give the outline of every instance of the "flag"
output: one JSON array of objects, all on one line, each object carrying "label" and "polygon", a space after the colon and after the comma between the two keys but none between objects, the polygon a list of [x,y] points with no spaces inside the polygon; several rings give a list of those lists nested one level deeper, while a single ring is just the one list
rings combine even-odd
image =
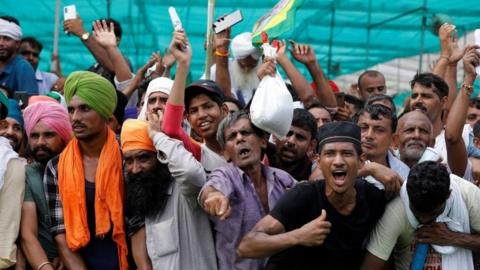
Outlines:
[{"label": "flag", "polygon": [[303,4],[303,0],[280,0],[272,9],[271,11],[258,20],[254,26],[252,33],[252,43],[255,45],[261,45],[262,43],[261,33],[266,32],[271,40],[278,37],[282,34],[290,30],[294,27],[296,10]]}]

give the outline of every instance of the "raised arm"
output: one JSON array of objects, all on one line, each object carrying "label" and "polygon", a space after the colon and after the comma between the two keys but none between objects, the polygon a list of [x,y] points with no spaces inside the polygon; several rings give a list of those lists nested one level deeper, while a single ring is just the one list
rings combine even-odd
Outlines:
[{"label": "raised arm", "polygon": [[[307,108],[315,100],[317,100],[316,96],[305,77],[302,75],[286,55],[286,49],[287,45],[284,41],[279,41],[280,47],[278,51],[278,55],[277,60],[280,65],[283,69],[287,75],[291,82],[293,87],[297,93],[300,99],[304,104]],[[301,51],[307,54],[311,48],[306,45],[298,45]]]},{"label": "raised arm", "polygon": [[447,23],[445,23],[438,29],[438,34],[440,42],[440,49],[441,47],[440,55],[432,71],[432,73],[440,77],[445,78],[445,73],[450,60],[450,58],[452,52],[449,43],[450,38],[451,40],[451,36],[455,29],[455,26]]},{"label": "raised arm", "polygon": [[228,50],[230,42],[230,28],[229,28],[215,35],[215,62],[216,66],[215,79],[216,82],[224,92],[226,96],[234,97],[231,90],[231,85],[229,69],[229,65]]},{"label": "raised arm", "polygon": [[113,71],[118,81],[121,82],[126,81],[132,78],[131,71],[129,65],[121,53],[117,45],[117,40],[114,31],[114,24],[112,23],[108,26],[105,20],[100,21],[95,21],[93,25],[94,31],[93,33],[95,38],[98,43],[107,53],[112,65]]},{"label": "raised arm", "polygon": [[446,122],[445,131],[445,138],[447,149],[448,164],[452,172],[453,173],[463,177],[467,163],[467,151],[465,145],[465,143],[462,138],[463,126],[464,128],[467,113],[470,95],[472,94],[473,88],[472,86],[476,77],[475,67],[480,63],[480,54],[476,51],[476,47],[468,47],[465,55],[463,59],[465,75],[461,90],[455,99]]},{"label": "raised arm", "polygon": [[[110,72],[114,72],[114,68],[112,63],[106,51],[103,47],[99,45],[95,38],[90,36],[85,40],[81,40],[83,43],[92,54],[98,63],[103,67]],[[80,38],[85,33],[87,33],[84,28],[82,19],[78,15],[77,18],[64,21],[64,30]]]},{"label": "raised arm", "polygon": [[324,73],[318,62],[315,54],[313,48],[309,47],[308,51],[305,47],[299,45],[293,41],[289,41],[292,45],[291,53],[294,58],[298,61],[306,66],[313,80],[317,87],[316,94],[321,103],[325,106],[331,108],[336,108],[337,104],[335,96],[328,82],[328,79]]}]

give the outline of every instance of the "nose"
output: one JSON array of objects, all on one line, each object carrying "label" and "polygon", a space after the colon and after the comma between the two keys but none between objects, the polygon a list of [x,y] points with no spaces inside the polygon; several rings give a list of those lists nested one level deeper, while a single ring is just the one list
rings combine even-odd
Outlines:
[{"label": "nose", "polygon": [[15,133],[15,132],[12,125],[9,125],[9,126],[6,133],[10,135],[14,135]]},{"label": "nose", "polygon": [[74,109],[70,114],[71,118],[71,122],[79,121],[81,119],[79,111]]},{"label": "nose", "polygon": [[134,159],[132,166],[132,173],[135,174],[136,174],[142,171],[142,166],[141,168],[140,162],[139,162],[135,160]]},{"label": "nose", "polygon": [[198,111],[198,116],[199,118],[203,118],[207,116],[207,113],[205,109],[201,108],[199,108]]},{"label": "nose", "polygon": [[38,145],[45,145],[46,142],[45,137],[40,135],[37,142]]},{"label": "nose", "polygon": [[364,133],[364,137],[370,139],[374,138],[373,137],[373,130],[370,126]]},{"label": "nose", "polygon": [[339,152],[334,156],[333,165],[336,167],[343,167],[344,163],[345,164],[342,154]]}]

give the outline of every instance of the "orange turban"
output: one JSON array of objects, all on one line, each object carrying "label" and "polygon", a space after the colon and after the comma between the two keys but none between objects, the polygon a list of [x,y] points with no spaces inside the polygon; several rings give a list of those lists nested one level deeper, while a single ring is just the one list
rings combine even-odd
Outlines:
[{"label": "orange turban", "polygon": [[148,125],[145,121],[134,119],[129,119],[124,122],[122,127],[121,136],[121,147],[123,152],[134,150],[145,150],[155,152],[157,151],[154,146],[153,143],[148,134]]}]

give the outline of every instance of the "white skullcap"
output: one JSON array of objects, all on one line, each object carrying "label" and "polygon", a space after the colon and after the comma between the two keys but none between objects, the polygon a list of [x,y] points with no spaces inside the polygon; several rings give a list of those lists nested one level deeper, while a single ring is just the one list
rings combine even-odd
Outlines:
[{"label": "white skullcap", "polygon": [[232,52],[235,59],[240,60],[245,58],[249,56],[251,56],[255,59],[259,59],[260,55],[260,50],[252,45],[252,37],[250,32],[244,32],[234,37],[232,41],[231,46]]},{"label": "white skullcap", "polygon": [[22,36],[22,32],[20,26],[12,22],[2,19],[0,19],[0,36],[5,36],[10,38],[14,40],[21,40]]},{"label": "white skullcap", "polygon": [[173,80],[170,79],[166,77],[159,77],[154,79],[148,84],[148,85],[146,93],[144,97],[144,103],[138,116],[137,119],[146,121],[148,119],[146,119],[148,100],[149,96],[153,93],[160,92],[170,95],[171,90],[173,86]]}]

